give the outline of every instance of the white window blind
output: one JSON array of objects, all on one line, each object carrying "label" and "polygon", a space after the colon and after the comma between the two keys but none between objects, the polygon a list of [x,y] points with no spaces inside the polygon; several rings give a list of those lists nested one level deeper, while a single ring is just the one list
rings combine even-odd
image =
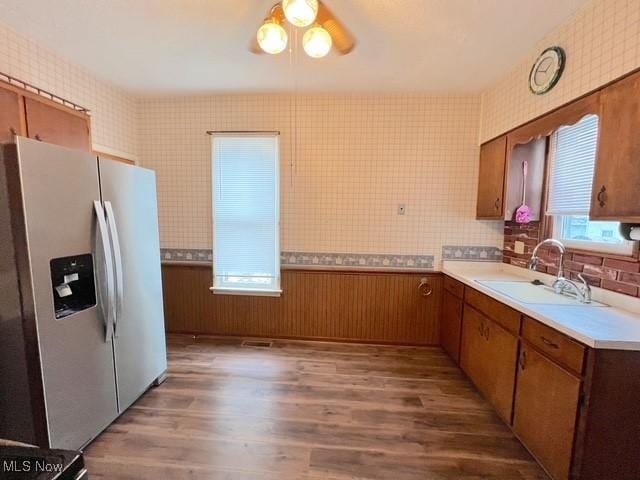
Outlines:
[{"label": "white window blind", "polygon": [[279,138],[277,134],[264,133],[256,134],[212,134],[213,223],[214,227],[214,292],[265,295],[276,295],[280,293],[279,199]]},{"label": "white window blind", "polygon": [[598,134],[598,117],[590,114],[575,125],[560,128],[552,137],[551,152],[551,166],[547,215],[579,215],[588,216],[590,209],[592,187],[595,165]]}]

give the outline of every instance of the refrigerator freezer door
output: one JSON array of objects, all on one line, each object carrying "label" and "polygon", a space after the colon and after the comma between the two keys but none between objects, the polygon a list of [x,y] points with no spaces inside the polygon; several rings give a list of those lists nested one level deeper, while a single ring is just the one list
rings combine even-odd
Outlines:
[{"label": "refrigerator freezer door", "polygon": [[113,245],[120,248],[114,248],[114,255],[118,314],[116,319],[114,344],[119,403],[121,412],[127,408],[159,377],[163,374],[167,367],[164,322],[155,173],[149,170],[101,158],[99,164],[101,190]]},{"label": "refrigerator freezer door", "polygon": [[[0,158],[0,336],[0,438],[8,438],[31,444],[47,442],[46,422],[42,421],[37,433],[35,432],[33,409],[27,362],[28,351],[25,347],[25,337],[18,268],[14,254],[14,241],[19,240],[12,228],[12,211],[17,210],[10,205],[9,181],[18,185],[17,177],[10,173],[8,177],[4,162]],[[42,399],[39,403],[41,414],[44,408]],[[16,398],[21,400],[16,403]],[[15,154],[13,161],[15,166]]]},{"label": "refrigerator freezer door", "polygon": [[[16,255],[27,255],[30,268],[35,316],[38,335],[50,446],[55,448],[78,449],[96,436],[117,417],[117,404],[112,346],[111,338],[105,337],[105,320],[99,311],[105,295],[101,291],[101,251],[96,249],[96,215],[94,211],[94,201],[99,199],[97,160],[90,154],[19,137],[17,148],[21,176],[24,223],[28,248]],[[97,288],[97,304],[57,320],[54,305],[55,287],[52,283],[51,259],[92,254]],[[76,288],[70,276],[68,285],[72,294]]]}]

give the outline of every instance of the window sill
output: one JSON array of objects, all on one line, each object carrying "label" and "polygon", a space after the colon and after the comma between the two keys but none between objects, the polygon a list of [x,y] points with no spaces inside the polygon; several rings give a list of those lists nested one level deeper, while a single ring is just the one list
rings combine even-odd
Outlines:
[{"label": "window sill", "polygon": [[210,291],[214,294],[228,295],[249,296],[279,297],[283,294],[281,289],[261,289],[239,288],[217,287],[210,287]]},{"label": "window sill", "polygon": [[591,254],[632,258],[636,257],[637,251],[637,247],[634,245],[623,244],[625,245],[609,245],[597,243],[592,244],[573,240],[559,239],[567,249],[578,253]]}]

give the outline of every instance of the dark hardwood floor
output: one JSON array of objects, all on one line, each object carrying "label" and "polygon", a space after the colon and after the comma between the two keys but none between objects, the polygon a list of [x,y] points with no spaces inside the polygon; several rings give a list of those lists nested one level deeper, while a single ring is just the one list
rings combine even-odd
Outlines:
[{"label": "dark hardwood floor", "polygon": [[455,365],[439,348],[401,347],[275,340],[271,348],[240,346],[241,339],[171,336],[169,340],[169,375],[164,384],[147,392],[137,403],[85,450],[91,479],[172,479],[277,480],[347,479],[412,480],[461,479],[544,479],[548,478]]}]

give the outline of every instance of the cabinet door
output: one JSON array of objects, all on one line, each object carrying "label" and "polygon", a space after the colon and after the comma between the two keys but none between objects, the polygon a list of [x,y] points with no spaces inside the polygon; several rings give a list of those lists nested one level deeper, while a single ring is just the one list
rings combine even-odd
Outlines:
[{"label": "cabinet door", "polygon": [[15,134],[20,133],[20,119],[19,98],[18,94],[10,90],[0,88],[0,143],[5,143],[12,142]]},{"label": "cabinet door", "polygon": [[507,423],[511,423],[511,419],[517,357],[518,341],[516,337],[500,326],[472,308],[465,305],[463,316],[463,327],[460,363],[463,369],[500,415]]},{"label": "cabinet door", "polygon": [[599,142],[593,188],[590,218],[602,220],[624,220],[632,222],[640,222],[640,203],[637,196],[640,191],[640,111],[640,74],[635,74],[604,89],[600,97]]},{"label": "cabinet door", "polygon": [[580,380],[529,346],[523,344],[520,355],[514,415],[514,431],[531,452],[552,476],[556,480],[569,478],[572,451],[580,393]]},{"label": "cabinet door", "polygon": [[30,98],[25,98],[27,128],[29,137],[46,142],[80,150],[91,151],[90,127],[88,117],[61,109]]},{"label": "cabinet door", "polygon": [[440,328],[440,340],[442,348],[459,364],[459,356],[462,316],[462,310],[463,306],[462,301],[445,289],[443,296],[442,313]]},{"label": "cabinet door", "polygon": [[503,199],[507,137],[503,136],[482,145],[480,152],[480,161],[478,187],[477,208],[477,219],[503,219]]}]

